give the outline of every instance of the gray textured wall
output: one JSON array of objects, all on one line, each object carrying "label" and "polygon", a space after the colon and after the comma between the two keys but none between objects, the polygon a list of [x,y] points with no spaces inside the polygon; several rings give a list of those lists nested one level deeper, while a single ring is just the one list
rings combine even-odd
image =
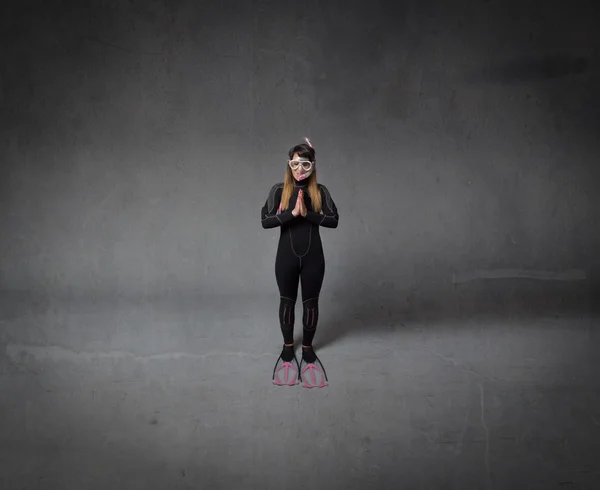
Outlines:
[{"label": "gray textured wall", "polygon": [[47,2],[13,2],[0,17],[4,50],[2,69],[2,165],[0,223],[0,285],[1,289],[110,294],[217,293],[275,293],[273,267],[278,231],[261,229],[259,211],[272,184],[282,179],[287,149],[308,134],[317,149],[320,180],[328,186],[340,210],[340,228],[322,231],[328,267],[324,296],[359,296],[366,286],[376,296],[414,288],[437,290],[449,286],[453,274],[479,269],[581,269],[591,273],[597,268],[600,237],[598,222],[598,45],[592,2],[573,1],[558,8],[547,2],[420,1],[402,2],[177,2],[85,2],[50,6]]}]

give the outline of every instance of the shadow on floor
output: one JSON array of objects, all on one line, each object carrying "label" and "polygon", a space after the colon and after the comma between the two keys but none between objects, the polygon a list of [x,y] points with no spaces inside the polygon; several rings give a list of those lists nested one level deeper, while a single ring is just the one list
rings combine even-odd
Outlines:
[{"label": "shadow on floor", "polygon": [[343,337],[359,335],[365,330],[387,333],[399,331],[410,324],[421,323],[458,322],[480,316],[493,317],[501,321],[517,319],[548,317],[559,317],[565,315],[591,316],[597,315],[599,302],[595,300],[597,294],[593,293],[585,283],[575,284],[543,284],[532,281],[522,281],[506,280],[488,284],[476,283],[441,293],[425,293],[417,294],[413,292],[401,293],[394,297],[384,296],[379,292],[341,301],[323,302],[320,306],[321,311],[319,325],[315,339],[315,346],[322,347],[331,344]]}]

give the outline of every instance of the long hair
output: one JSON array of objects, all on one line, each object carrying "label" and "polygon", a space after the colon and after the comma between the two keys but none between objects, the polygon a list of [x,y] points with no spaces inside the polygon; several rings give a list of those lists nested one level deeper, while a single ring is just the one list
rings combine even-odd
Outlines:
[{"label": "long hair", "polygon": [[[308,178],[307,189],[312,203],[312,207],[314,212],[320,213],[322,209],[321,195],[319,189],[317,181],[317,172],[315,167]],[[286,165],[286,170],[284,178],[284,185],[281,200],[281,210],[287,210],[290,206],[290,201],[292,193],[294,189],[294,178],[289,165]],[[294,154],[298,154],[299,157],[309,159],[314,162],[316,155],[314,149],[307,144],[303,144],[297,145],[290,149],[288,153],[289,159],[292,159]]]}]

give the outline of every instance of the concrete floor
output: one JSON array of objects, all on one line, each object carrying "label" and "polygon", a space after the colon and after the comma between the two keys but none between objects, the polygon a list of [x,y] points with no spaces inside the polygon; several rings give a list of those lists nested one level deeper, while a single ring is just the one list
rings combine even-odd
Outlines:
[{"label": "concrete floor", "polygon": [[583,306],[554,311],[545,308],[533,313],[474,311],[461,315],[393,314],[355,315],[341,303],[323,301],[315,346],[329,374],[330,386],[321,390],[272,386],[270,376],[282,342],[276,322],[277,296],[259,297],[129,299],[40,297],[6,292],[0,301],[0,489],[126,490],[331,488],[336,489],[594,489],[600,480],[600,363],[598,353],[598,320]]}]

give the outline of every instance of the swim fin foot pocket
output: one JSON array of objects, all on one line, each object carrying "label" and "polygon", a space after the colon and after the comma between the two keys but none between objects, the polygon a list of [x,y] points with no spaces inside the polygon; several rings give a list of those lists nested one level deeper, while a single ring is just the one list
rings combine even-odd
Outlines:
[{"label": "swim fin foot pocket", "polygon": [[293,386],[297,384],[301,381],[300,376],[300,368],[292,346],[284,346],[282,351],[274,367],[272,382],[278,386]]},{"label": "swim fin foot pocket", "polygon": [[300,374],[299,378],[304,388],[321,388],[328,385],[328,380],[325,369],[321,362],[314,352],[312,348],[307,349],[303,347],[303,352],[300,367]]}]

